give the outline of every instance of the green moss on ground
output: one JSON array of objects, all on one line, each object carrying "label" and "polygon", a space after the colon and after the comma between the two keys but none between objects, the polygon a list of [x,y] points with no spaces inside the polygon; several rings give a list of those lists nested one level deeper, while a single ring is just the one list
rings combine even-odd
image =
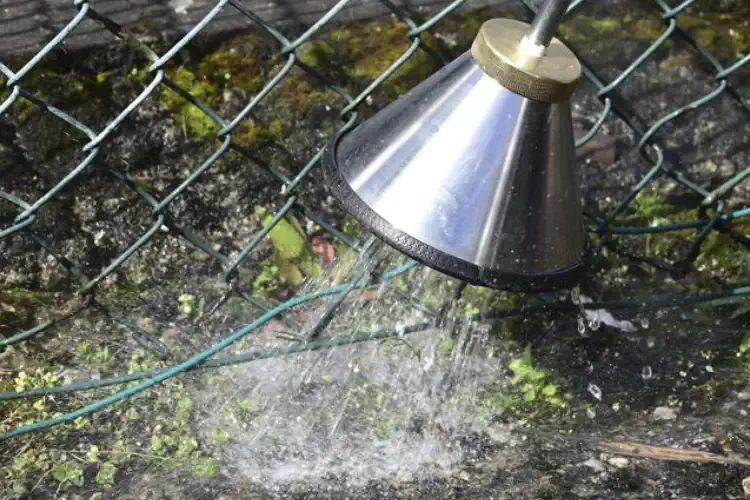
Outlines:
[{"label": "green moss on ground", "polygon": [[201,59],[198,65],[197,72],[201,75],[219,91],[230,90],[240,91],[250,96],[260,91],[265,82],[267,68],[264,59],[278,59],[274,51],[275,47],[271,46],[267,39],[256,33],[252,33],[234,38],[217,48]]},{"label": "green moss on ground", "polygon": [[[79,418],[73,422],[11,440],[0,452],[0,460],[10,465],[0,476],[0,496],[7,498],[31,497],[43,490],[62,491],[72,494],[91,493],[96,490],[105,492],[127,475],[127,470],[136,463],[145,463],[155,467],[165,467],[186,470],[198,478],[217,475],[221,463],[220,448],[214,443],[200,441],[193,427],[194,412],[193,401],[185,387],[174,380],[169,380],[151,390],[101,412],[93,417]],[[89,398],[83,393],[76,393],[64,400],[50,396],[29,400],[0,402],[0,432],[56,416],[67,410],[85,405]],[[40,368],[32,372],[21,371],[13,380],[0,381],[0,391],[22,391],[59,385],[61,381],[53,368]],[[129,373],[164,366],[152,356],[137,349],[131,358]],[[100,351],[85,348],[83,355],[96,357]]]},{"label": "green moss on ground", "polygon": [[[597,50],[603,53],[611,49],[615,49],[625,41],[634,41],[650,44],[656,41],[667,30],[667,25],[660,18],[655,10],[644,15],[627,15],[622,18],[616,17],[597,17],[579,14],[569,16],[560,27],[560,34],[565,40],[578,47],[595,46]],[[743,55],[750,53],[750,36],[747,29],[746,20],[750,14],[750,6],[737,4],[730,12],[712,9],[708,6],[699,3],[677,15],[676,19],[679,27],[687,32],[712,53],[725,62],[730,62]],[[673,67],[686,62],[681,59],[670,61],[669,67]],[[668,49],[674,47],[674,42],[669,38],[663,46]]]},{"label": "green moss on ground", "polygon": [[[715,282],[719,284],[726,283],[740,283],[750,281],[750,250],[745,246],[735,240],[728,234],[714,231],[707,237],[702,246],[701,252],[695,262],[695,266],[701,273],[706,274]],[[742,220],[731,223],[731,227],[740,234],[750,234],[750,221]]]},{"label": "green moss on ground", "polygon": [[[335,27],[322,33],[311,42],[302,47],[299,55],[302,62],[331,76],[333,80],[346,82],[348,87],[355,85],[361,90],[363,86],[375,80],[406,52],[411,44],[408,37],[409,27],[405,24],[395,19],[381,21],[359,22]],[[383,84],[383,91],[387,97],[394,98],[408,90],[414,83],[420,81],[437,69],[437,64],[426,52],[418,50]]]},{"label": "green moss on ground", "polygon": [[690,33],[698,42],[725,62],[732,61],[736,58],[750,53],[750,34],[747,24],[747,20],[750,15],[750,5],[737,5],[731,12],[713,11],[700,6],[696,6],[688,9],[677,17],[677,21],[680,27]]},{"label": "green moss on ground", "polygon": [[[204,138],[218,131],[218,124],[194,104],[165,85],[162,89],[162,102],[166,108],[177,115],[177,122],[185,128],[190,134],[199,138]],[[219,94],[218,86],[203,75],[197,74],[185,67],[181,67],[168,71],[167,77],[179,87],[212,109],[218,104]]]},{"label": "green moss on ground", "polygon": [[[699,254],[692,266],[697,280],[690,280],[695,291],[708,289],[730,282],[742,282],[750,279],[750,253],[745,246],[733,239],[729,234],[713,231],[704,241]],[[616,225],[650,227],[697,220],[698,215],[695,210],[688,210],[658,190],[648,189],[639,193],[631,203],[627,211],[616,220]],[[698,235],[699,229],[687,229],[625,238],[628,247],[636,250],[642,255],[669,260],[678,260],[684,258],[686,251]],[[747,234],[750,229],[750,221],[743,219],[727,223],[731,228],[740,234]]]},{"label": "green moss on ground", "polygon": [[0,291],[0,331],[11,332],[17,329],[28,327],[34,320],[34,316],[42,309],[52,303],[50,295],[46,293],[32,290],[21,287],[11,287]]},{"label": "green moss on ground", "polygon": [[[95,110],[97,106],[102,107],[111,92],[109,76],[109,72],[97,74],[92,73],[80,68],[72,68],[67,54],[52,52],[25,74],[20,83],[21,87],[35,97],[63,110],[69,112],[74,109],[80,110],[73,116],[86,120]],[[10,112],[5,114],[4,118],[22,122],[41,109],[35,104],[20,95],[14,103]],[[28,60],[28,56],[15,56],[3,62],[16,71],[22,68]],[[11,93],[11,89],[6,86],[4,77],[0,77],[0,102],[4,101]]]},{"label": "green moss on ground", "polygon": [[[340,83],[355,96],[384,73],[410,49],[412,42],[409,38],[409,27],[399,19],[389,18],[334,25],[315,36],[312,41],[302,46],[298,53],[301,61]],[[387,78],[376,92],[388,99],[395,99],[429,76],[441,67],[441,60],[449,60],[468,49],[481,24],[490,17],[490,10],[483,10],[449,16],[432,32],[423,32],[420,38],[420,47]]]},{"label": "green moss on ground", "polygon": [[508,369],[513,373],[513,377],[506,384],[494,391],[490,391],[480,396],[480,413],[487,417],[510,416],[517,418],[534,419],[543,419],[569,412],[572,395],[564,390],[564,382],[558,379],[534,362],[530,348],[527,348],[508,364]]},{"label": "green moss on ground", "polygon": [[[601,18],[588,16],[581,14],[568,17],[559,29],[561,37],[572,44],[582,47],[595,43],[598,50],[603,50],[602,45],[613,48],[626,40],[630,40],[648,43],[653,43],[662,35],[666,28],[657,15],[642,17],[627,16],[623,18],[605,17]],[[671,46],[672,42],[667,41],[666,47]]]}]

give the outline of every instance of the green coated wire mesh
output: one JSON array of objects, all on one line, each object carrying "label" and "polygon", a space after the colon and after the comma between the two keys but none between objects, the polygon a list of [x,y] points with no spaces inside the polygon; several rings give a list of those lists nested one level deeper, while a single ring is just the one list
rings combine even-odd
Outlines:
[{"label": "green coated wire mesh", "polygon": [[[97,11],[96,0],[75,0],[67,26],[33,56],[0,63],[4,83],[0,104],[0,120],[16,124],[20,117],[36,139],[22,145],[33,160],[35,148],[55,151],[36,172],[16,172],[14,156],[22,153],[8,146],[1,150],[6,162],[0,172],[0,255],[5,289],[0,294],[1,347],[10,355],[19,344],[33,350],[62,341],[54,331],[92,313],[100,316],[99,328],[122,327],[130,337],[161,361],[156,368],[134,366],[128,374],[66,383],[5,385],[0,399],[8,401],[114,386],[122,389],[81,406],[43,414],[19,425],[0,424],[1,440],[75,421],[144,391],[183,372],[400,335],[425,329],[441,318],[441,307],[460,297],[448,293],[432,303],[407,285],[419,268],[412,262],[391,257],[369,267],[354,262],[377,243],[363,238],[325,195],[318,168],[326,139],[339,130],[348,129],[409,87],[405,74],[424,78],[466,45],[472,34],[461,35],[458,25],[476,31],[476,19],[460,10],[465,0],[453,1],[427,18],[387,0],[380,0],[394,15],[380,25],[356,24],[338,30],[338,18],[352,0],[342,0],[295,38],[284,34],[239,0],[219,0],[190,31],[173,43],[119,25],[116,16]],[[673,5],[661,0],[643,2],[644,20],[629,20],[640,39],[626,66],[602,76],[589,61],[602,55],[587,53],[582,12],[596,2],[577,0],[571,5],[560,34],[581,57],[587,82],[574,99],[589,99],[600,112],[579,135],[577,146],[583,150],[603,137],[606,127],[628,128],[633,143],[625,154],[639,155],[640,168],[631,185],[603,205],[585,204],[589,226],[600,250],[599,261],[644,263],[678,281],[698,266],[711,266],[706,247],[733,245],[734,266],[696,295],[643,299],[643,294],[604,304],[610,308],[682,304],[750,294],[743,284],[742,253],[750,241],[744,233],[750,208],[732,196],[750,173],[750,166],[723,171],[721,182],[709,185],[694,177],[671,151],[669,139],[675,121],[688,120],[718,100],[727,99],[744,114],[750,112],[750,103],[736,85],[750,64],[750,55],[714,55],[705,30],[696,36],[694,15],[684,27],[680,17],[702,2],[690,0]],[[686,98],[673,88],[675,99],[644,122],[625,88],[659,51],[678,46],[690,52],[715,83],[702,94]],[[112,69],[103,68],[78,82],[54,75],[48,65],[64,50],[65,40],[84,23],[100,23],[131,59],[124,76],[136,93],[113,89]],[[355,292],[384,289],[409,298],[411,306],[425,311],[426,321],[416,324],[341,336],[324,335],[343,299]],[[202,343],[189,337],[176,350],[152,331],[159,303],[168,302],[194,325],[217,318],[232,318],[238,302],[252,308],[253,318],[241,317],[244,326]],[[238,11],[256,31],[230,51],[201,40],[201,32],[224,8]],[[473,317],[504,317],[554,309],[574,312],[578,308],[566,298],[524,304],[508,299],[509,308],[466,312]],[[216,355],[269,326],[295,339],[283,347]],[[167,180],[140,175],[174,152],[155,149],[152,142],[173,143],[182,139],[202,144],[176,159]],[[176,282],[198,278],[177,297],[169,283],[150,284],[168,297],[144,293],[136,275],[151,277],[150,270],[169,266]],[[350,270],[340,276],[317,277],[319,262],[329,265],[331,255],[350,258]],[[327,311],[313,321],[294,312],[300,305],[329,296]],[[670,188],[689,200],[677,211],[667,208],[661,191]],[[61,205],[78,216],[84,232],[72,235],[66,219],[57,215]],[[157,108],[175,118],[169,131],[148,125]],[[314,257],[306,256],[288,232],[313,237]],[[356,34],[376,41],[362,50],[341,49]],[[272,289],[277,281],[296,282],[298,277],[311,278],[293,292]],[[17,269],[37,266],[39,278],[28,284]],[[621,27],[594,23],[595,36],[606,37]],[[87,347],[83,355],[105,358],[116,354]],[[32,304],[36,315],[19,318],[13,311]],[[209,55],[199,60],[189,57],[196,45]],[[316,133],[294,136],[296,122]],[[110,99],[107,117],[92,108]],[[325,106],[312,107],[306,99],[318,94]],[[50,144],[41,126],[60,136]],[[19,367],[10,367],[8,380],[18,380]],[[437,29],[449,24],[454,38]],[[212,291],[201,297],[200,285]],[[35,287],[54,291],[44,296]],[[722,272],[725,260],[713,265]],[[120,314],[129,307],[138,314]]]}]

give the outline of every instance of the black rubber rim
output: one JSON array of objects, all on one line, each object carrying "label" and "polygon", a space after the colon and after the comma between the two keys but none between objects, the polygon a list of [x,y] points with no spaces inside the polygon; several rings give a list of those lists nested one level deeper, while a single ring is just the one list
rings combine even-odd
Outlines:
[{"label": "black rubber rim", "polygon": [[336,152],[339,141],[345,135],[346,130],[331,138],[325,149],[323,159],[324,176],[331,192],[341,205],[371,231],[391,246],[423,264],[451,276],[475,285],[516,292],[535,292],[552,291],[572,287],[585,276],[593,254],[589,237],[587,233],[585,248],[574,264],[569,267],[553,273],[545,274],[522,274],[505,272],[477,265],[443,252],[424,243],[394,227],[369,207],[348,184],[338,168]]}]

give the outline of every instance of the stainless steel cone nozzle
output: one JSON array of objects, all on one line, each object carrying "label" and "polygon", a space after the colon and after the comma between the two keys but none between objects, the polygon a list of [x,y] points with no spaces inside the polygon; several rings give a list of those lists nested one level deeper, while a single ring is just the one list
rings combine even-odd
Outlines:
[{"label": "stainless steel cone nozzle", "polygon": [[526,292],[553,290],[572,286],[582,278],[591,255],[589,240],[584,228],[578,189],[569,99],[582,71],[576,56],[556,38],[541,50],[526,38],[530,25],[512,19],[494,19],[484,23],[471,49],[354,130],[334,137],[324,152],[324,169],[331,191],[349,212],[392,246],[432,268],[474,284],[501,289]]}]

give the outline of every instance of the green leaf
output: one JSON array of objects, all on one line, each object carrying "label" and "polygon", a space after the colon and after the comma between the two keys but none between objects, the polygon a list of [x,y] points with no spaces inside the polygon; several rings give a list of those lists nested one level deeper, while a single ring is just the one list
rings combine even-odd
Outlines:
[{"label": "green leaf", "polygon": [[179,309],[182,314],[187,317],[190,317],[192,314],[195,302],[195,296],[188,294],[184,294],[178,297]]},{"label": "green leaf", "polygon": [[522,388],[522,392],[524,392],[524,400],[527,402],[532,402],[536,400],[537,399],[538,393],[537,388],[528,384],[527,384],[525,389]]},{"label": "green leaf", "polygon": [[225,444],[231,441],[230,434],[226,431],[215,429],[212,434],[214,441],[218,444]]},{"label": "green leaf", "polygon": [[305,279],[305,277],[302,271],[298,265],[290,261],[279,259],[278,261],[278,265],[280,276],[283,282],[293,287],[297,287],[302,285]]},{"label": "green leaf", "polygon": [[193,403],[192,399],[188,397],[184,397],[177,401],[176,416],[175,414],[177,420],[183,421],[190,417]]},{"label": "green leaf", "polygon": [[94,463],[98,462],[99,458],[99,450],[98,446],[94,445],[91,445],[87,453],[87,460],[92,463]]},{"label": "green leaf", "polygon": [[[291,260],[301,257],[305,250],[307,245],[307,239],[303,230],[297,225],[290,222],[291,217],[282,217],[268,234],[272,243],[281,258],[285,260]],[[267,227],[275,217],[268,210],[262,207],[257,207],[256,212],[261,219],[262,224]]]},{"label": "green leaf", "polygon": [[449,336],[440,342],[439,347],[439,351],[443,353],[450,353],[453,351],[454,347],[454,343],[453,338]]},{"label": "green leaf", "polygon": [[193,438],[185,438],[181,439],[177,450],[175,454],[178,457],[184,457],[189,456],[191,452],[198,448],[198,442]]},{"label": "green leaf", "polygon": [[530,374],[531,379],[538,382],[543,380],[546,376],[545,372],[534,370],[532,370]]},{"label": "green leaf", "polygon": [[[268,235],[274,248],[274,261],[279,270],[279,275],[284,282],[292,286],[300,286],[304,281],[305,277],[316,277],[321,275],[323,271],[322,267],[313,251],[307,235],[301,225],[292,214],[285,216],[278,220]],[[265,207],[257,207],[256,212],[264,226],[270,225],[274,217]]]},{"label": "green leaf", "polygon": [[750,334],[748,334],[744,339],[740,345],[739,347],[739,351],[740,355],[743,355],[749,352],[750,352]]},{"label": "green leaf", "polygon": [[152,452],[159,453],[165,449],[165,441],[163,437],[156,434],[152,436],[151,445]]},{"label": "green leaf", "polygon": [[198,477],[212,477],[219,473],[220,469],[220,463],[217,459],[209,457],[203,457],[196,460],[194,467],[194,475]]},{"label": "green leaf", "polygon": [[546,396],[552,396],[556,395],[558,390],[558,386],[554,384],[549,384],[544,387],[542,393]]},{"label": "green leaf", "polygon": [[[120,461],[128,460],[133,452],[132,446],[128,444],[121,440],[117,440],[115,444],[111,456],[112,461],[116,463]],[[152,439],[152,446],[153,444],[153,437]]]},{"label": "green leaf", "polygon": [[252,409],[254,406],[254,401],[251,399],[243,399],[239,401],[238,402],[238,406],[240,406],[240,408],[247,409]]},{"label": "green leaf", "polygon": [[61,463],[53,469],[53,478],[60,483],[70,482],[79,486],[83,484],[83,471],[77,463],[71,460],[69,460]]},{"label": "green leaf", "polygon": [[110,486],[114,484],[114,477],[117,470],[116,466],[110,462],[104,462],[100,467],[97,473],[96,478],[96,484]]}]

